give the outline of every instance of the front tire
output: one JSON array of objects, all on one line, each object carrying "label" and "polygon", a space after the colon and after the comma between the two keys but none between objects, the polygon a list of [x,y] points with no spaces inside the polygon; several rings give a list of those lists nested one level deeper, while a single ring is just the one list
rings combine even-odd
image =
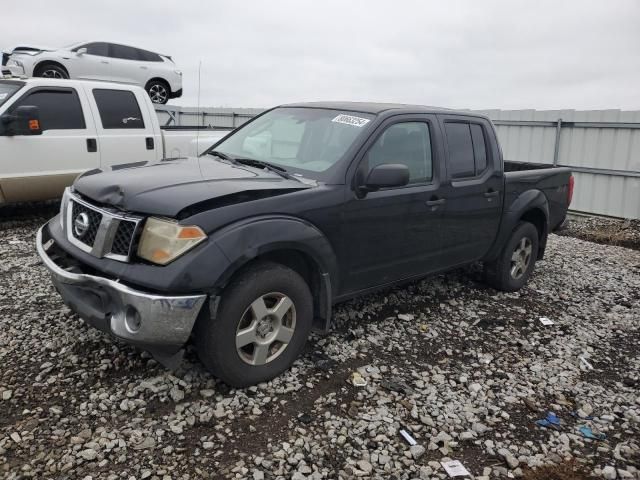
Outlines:
[{"label": "front tire", "polygon": [[498,257],[495,261],[485,263],[484,267],[485,281],[491,286],[498,290],[509,292],[517,291],[524,286],[532,274],[538,254],[539,244],[538,231],[534,225],[528,222],[520,222],[513,231],[511,237]]},{"label": "front tire", "polygon": [[236,387],[245,387],[270,380],[288,369],[302,351],[311,330],[313,315],[313,300],[307,284],[298,273],[282,265],[269,262],[261,262],[250,267],[228,285],[223,293],[215,320],[207,314],[200,317],[196,326],[195,344],[198,355],[209,371],[229,385]]},{"label": "front tire", "polygon": [[34,73],[34,77],[54,78],[59,79],[68,79],[69,75],[66,69],[57,64],[51,63],[45,63],[37,67]]},{"label": "front tire", "polygon": [[147,92],[153,104],[166,104],[168,101],[171,93],[169,85],[165,82],[161,80],[151,80],[147,85],[145,89]]}]

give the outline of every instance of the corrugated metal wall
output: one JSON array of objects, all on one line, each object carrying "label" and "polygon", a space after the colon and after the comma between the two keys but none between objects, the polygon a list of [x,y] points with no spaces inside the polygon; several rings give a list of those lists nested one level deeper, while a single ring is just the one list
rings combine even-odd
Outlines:
[{"label": "corrugated metal wall", "polygon": [[[556,157],[556,164],[573,167],[576,185],[572,209],[576,211],[636,219],[640,218],[640,111],[601,110],[597,111],[578,111],[570,110],[548,111],[522,110],[511,111],[488,110],[480,112],[489,116],[496,125],[504,156],[507,160],[553,164]],[[562,120],[558,135],[558,119]],[[556,136],[559,137],[556,155]]]},{"label": "corrugated metal wall", "polygon": [[[601,110],[597,111],[556,110],[550,111],[521,110],[482,110],[477,112],[485,114],[495,122],[505,160],[563,165],[573,167],[576,184],[572,210],[610,216],[640,219],[640,111]],[[214,126],[219,127],[237,127],[264,109],[204,108],[199,110],[185,107],[157,106],[158,114],[161,124]]]}]

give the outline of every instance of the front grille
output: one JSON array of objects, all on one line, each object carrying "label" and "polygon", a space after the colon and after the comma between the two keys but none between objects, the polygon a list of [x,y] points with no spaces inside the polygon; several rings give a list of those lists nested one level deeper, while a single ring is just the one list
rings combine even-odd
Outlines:
[{"label": "front grille", "polygon": [[111,253],[117,255],[128,256],[132,245],[135,231],[137,225],[135,222],[125,221],[120,221],[113,242],[111,249]]},{"label": "front grille", "polygon": [[99,227],[101,223],[103,215],[96,211],[88,208],[82,204],[73,201],[71,228],[72,235],[79,241],[90,247],[93,247]]},{"label": "front grille", "polygon": [[125,262],[129,261],[131,253],[134,249],[138,228],[141,223],[142,217],[122,213],[113,209],[95,206],[67,190],[63,199],[63,215],[66,219],[65,224],[66,235],[69,241],[82,250],[92,255],[100,258],[104,257]]}]

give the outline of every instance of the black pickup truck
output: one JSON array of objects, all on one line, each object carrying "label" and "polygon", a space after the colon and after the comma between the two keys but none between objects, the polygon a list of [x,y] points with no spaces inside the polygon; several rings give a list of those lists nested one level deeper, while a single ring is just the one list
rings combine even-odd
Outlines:
[{"label": "black pickup truck", "polygon": [[203,363],[217,376],[233,386],[245,386],[268,380],[286,370],[299,355],[312,328],[328,332],[333,304],[364,293],[476,262],[483,262],[487,283],[500,290],[513,291],[522,287],[543,255],[548,233],[562,224],[572,197],[573,177],[568,169],[504,162],[493,125],[487,117],[451,110],[405,105],[364,103],[307,103],[282,106],[267,111],[225,137],[198,158],[176,159],[85,173],[65,192],[60,213],[38,231],[37,249],[65,303],[91,325],[149,351],[169,367],[180,359],[183,345],[192,339]]}]

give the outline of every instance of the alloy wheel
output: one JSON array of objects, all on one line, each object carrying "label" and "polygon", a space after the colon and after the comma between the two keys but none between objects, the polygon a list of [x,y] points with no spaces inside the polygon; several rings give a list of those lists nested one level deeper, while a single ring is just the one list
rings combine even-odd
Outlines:
[{"label": "alloy wheel", "polygon": [[149,95],[153,103],[160,104],[164,103],[167,99],[168,94],[167,90],[163,85],[159,84],[153,84],[149,89]]},{"label": "alloy wheel", "polygon": [[527,237],[523,237],[516,246],[512,254],[510,273],[513,278],[517,280],[521,278],[525,273],[531,261],[532,247],[532,241]]},{"label": "alloy wheel", "polygon": [[239,356],[244,362],[255,366],[264,365],[271,362],[284,352],[293,337],[296,326],[296,311],[292,300],[287,296],[278,292],[272,292],[261,296],[253,301],[245,311],[241,318],[236,331],[236,349]]},{"label": "alloy wheel", "polygon": [[65,77],[59,70],[53,69],[47,69],[42,72],[42,77],[49,78],[64,79]]}]

